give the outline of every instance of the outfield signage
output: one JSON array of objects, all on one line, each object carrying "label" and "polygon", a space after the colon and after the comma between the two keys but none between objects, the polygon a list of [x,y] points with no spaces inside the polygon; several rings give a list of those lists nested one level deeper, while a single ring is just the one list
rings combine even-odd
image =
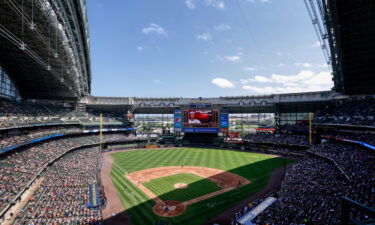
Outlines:
[{"label": "outfield signage", "polygon": [[228,128],[229,126],[229,114],[226,112],[221,111],[220,116],[220,127],[223,128]]},{"label": "outfield signage", "polygon": [[183,131],[189,133],[217,133],[219,132],[219,128],[184,128]]},{"label": "outfield signage", "polygon": [[15,145],[8,147],[5,148],[0,150],[0,155],[12,150],[13,150],[22,146],[24,146],[30,144],[40,142],[49,139],[63,136],[65,134],[63,133],[58,133],[60,134],[55,134],[39,138],[38,138],[28,141]]},{"label": "outfield signage", "polygon": [[174,113],[174,129],[176,132],[180,132],[182,128],[182,111],[180,110],[175,110]]},{"label": "outfield signage", "polygon": [[[130,131],[135,129],[131,127],[129,128],[106,128],[101,130],[104,132],[113,132],[126,131]],[[100,132],[100,129],[92,129],[88,130],[84,130],[83,133],[96,133]]]},{"label": "outfield signage", "polygon": [[276,201],[277,199],[273,197],[269,197],[253,209],[247,213],[236,221],[242,225],[250,225],[254,224],[250,221],[253,220],[255,218],[266,209]]}]

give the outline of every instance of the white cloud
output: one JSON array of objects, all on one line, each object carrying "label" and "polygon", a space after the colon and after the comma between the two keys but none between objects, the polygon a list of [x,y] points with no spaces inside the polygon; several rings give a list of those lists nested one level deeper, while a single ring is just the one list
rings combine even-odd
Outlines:
[{"label": "white cloud", "polygon": [[155,33],[161,35],[167,35],[167,34],[166,30],[162,27],[154,23],[152,23],[148,26],[150,27],[143,28],[142,31],[144,34]]},{"label": "white cloud", "polygon": [[196,38],[197,40],[210,41],[212,38],[211,34],[206,32],[201,34],[200,34],[196,36]]},{"label": "white cloud", "polygon": [[272,87],[257,87],[248,85],[244,85],[243,84],[242,89],[257,93],[257,94],[261,93],[263,94],[267,94],[276,93],[275,89]]},{"label": "white cloud", "polygon": [[255,3],[270,3],[273,1],[271,0],[246,0],[246,2]]},{"label": "white cloud", "polygon": [[205,0],[206,4],[206,5],[211,6],[218,9],[222,10],[225,9],[225,5],[223,1],[221,0]]},{"label": "white cloud", "polygon": [[310,68],[314,66],[310,63],[303,62],[305,63],[300,62],[296,62],[295,64],[294,62],[294,66],[301,67]]},{"label": "white cloud", "polygon": [[284,54],[281,52],[276,52],[276,55],[281,56]]},{"label": "white cloud", "polygon": [[318,68],[327,68],[330,66],[327,63],[319,64],[310,63],[304,62],[305,63],[297,62],[293,64],[294,66],[298,67],[313,68],[311,67]]},{"label": "white cloud", "polygon": [[327,68],[330,66],[326,63],[322,63],[324,64],[320,64],[316,65],[317,67],[322,68]]},{"label": "white cloud", "polygon": [[278,66],[280,67],[284,67],[286,65],[283,63],[279,63]]},{"label": "white cloud", "polygon": [[231,27],[227,24],[221,24],[214,27],[214,29],[218,31],[222,32],[226,31],[231,30]]},{"label": "white cloud", "polygon": [[239,55],[235,55],[231,56],[227,56],[223,57],[223,59],[231,62],[238,63],[242,61],[241,58],[241,56]]},{"label": "white cloud", "polygon": [[162,82],[160,80],[156,79],[153,81],[155,84],[160,84]]},{"label": "white cloud", "polygon": [[137,49],[138,51],[142,51],[144,48],[142,46],[138,46]]},{"label": "white cloud", "polygon": [[[325,72],[315,73],[311,71],[305,70],[297,74],[293,75],[285,75],[273,74],[269,77],[261,76],[256,76],[250,79],[239,79],[242,85],[242,89],[250,91],[258,94],[281,93],[305,92],[314,91],[318,91],[329,90],[333,85],[331,74],[329,72]],[[259,83],[267,83],[268,85],[262,87]],[[250,82],[256,83],[251,85],[250,86]]]},{"label": "white cloud", "polygon": [[195,9],[196,7],[194,3],[194,0],[186,0],[185,2],[186,6],[190,9]]},{"label": "white cloud", "polygon": [[255,75],[254,80],[258,82],[265,83],[272,82],[269,78],[262,76],[256,76]]},{"label": "white cloud", "polygon": [[240,79],[240,83],[244,85],[247,84],[248,84],[249,80],[245,79]]},{"label": "white cloud", "polygon": [[243,67],[243,70],[248,71],[252,71],[257,70],[253,67]]},{"label": "white cloud", "polygon": [[230,81],[224,78],[214,78],[212,81],[213,84],[221,88],[234,88],[234,84]]}]

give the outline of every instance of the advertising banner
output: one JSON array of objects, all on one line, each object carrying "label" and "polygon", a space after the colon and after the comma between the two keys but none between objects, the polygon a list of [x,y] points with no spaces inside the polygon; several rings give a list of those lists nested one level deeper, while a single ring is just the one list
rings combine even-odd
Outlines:
[{"label": "advertising banner", "polygon": [[228,128],[229,126],[229,114],[225,112],[222,111],[220,114],[220,127],[223,128]]},{"label": "advertising banner", "polygon": [[183,131],[187,133],[217,133],[219,132],[219,128],[184,128]]},{"label": "advertising banner", "polygon": [[242,225],[250,225],[254,224],[250,221],[252,220],[257,217],[257,216],[271,205],[276,201],[276,198],[272,197],[269,197],[261,203],[249,212],[244,215],[236,221]]},{"label": "advertising banner", "polygon": [[180,132],[182,128],[182,111],[180,110],[175,110],[174,113],[174,128],[175,132]]}]

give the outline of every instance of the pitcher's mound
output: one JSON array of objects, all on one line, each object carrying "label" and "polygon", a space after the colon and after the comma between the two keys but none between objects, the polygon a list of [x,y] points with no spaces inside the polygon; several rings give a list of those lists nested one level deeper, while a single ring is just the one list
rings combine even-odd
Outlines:
[{"label": "pitcher's mound", "polygon": [[175,188],[180,189],[184,189],[188,187],[188,185],[184,183],[176,183],[174,186]]},{"label": "pitcher's mound", "polygon": [[182,214],[186,211],[186,204],[185,206],[182,202],[171,200],[167,200],[162,203],[160,202],[153,206],[153,211],[156,215],[164,217],[173,217],[178,216]]}]

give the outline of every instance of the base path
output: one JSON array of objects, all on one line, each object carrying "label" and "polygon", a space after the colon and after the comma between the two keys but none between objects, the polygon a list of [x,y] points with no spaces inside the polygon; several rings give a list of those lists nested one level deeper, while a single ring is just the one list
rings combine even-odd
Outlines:
[{"label": "base path", "polygon": [[[160,212],[160,207],[164,209],[165,202],[161,199],[155,194],[144,186],[143,183],[148,182],[154,179],[167,176],[185,173],[189,173],[194,174],[203,178],[211,181],[215,183],[222,188],[221,190],[204,195],[187,201],[177,205],[184,205],[186,208],[179,210],[179,215],[183,213],[188,205],[204,200],[250,183],[250,181],[236,174],[217,169],[209,168],[205,167],[191,166],[170,166],[166,167],[161,167],[142,170],[131,173],[125,176],[127,178],[147,195],[157,203],[154,207],[154,211],[157,215],[162,216],[168,215],[168,217],[177,216],[172,214],[173,210],[169,210],[167,215],[162,209]],[[158,213],[163,212],[160,214]]]},{"label": "base path", "polygon": [[110,175],[112,167],[113,160],[109,153],[103,153],[103,167],[100,173],[101,181],[103,185],[107,201],[106,207],[102,210],[102,214],[105,224],[116,225],[130,225],[130,222],[128,218],[124,213],[125,209],[119,198],[117,190],[113,183]]}]

